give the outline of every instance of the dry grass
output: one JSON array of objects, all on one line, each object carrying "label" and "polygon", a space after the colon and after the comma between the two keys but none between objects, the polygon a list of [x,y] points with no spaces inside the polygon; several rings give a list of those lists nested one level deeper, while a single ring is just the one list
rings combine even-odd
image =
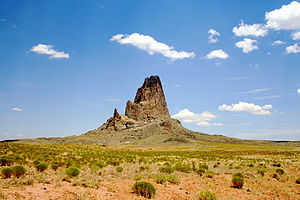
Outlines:
[{"label": "dry grass", "polygon": [[[181,149],[177,151],[161,151],[146,149],[139,149],[135,150],[104,148],[97,146],[61,145],[39,146],[11,144],[7,145],[0,144],[0,156],[5,155],[14,159],[13,165],[24,165],[27,171],[25,175],[18,178],[14,177],[5,179],[0,177],[0,199],[26,199],[30,197],[38,199],[42,197],[48,199],[144,199],[138,195],[131,193],[131,188],[137,180],[151,182],[156,188],[156,199],[193,199],[202,191],[210,191],[219,199],[300,199],[300,188],[296,181],[300,174],[300,165],[299,151],[289,147],[273,147],[273,151],[269,146],[258,147],[254,151],[252,146],[244,147],[238,152],[238,145],[233,145],[231,151],[227,145],[219,145],[218,149],[225,148],[221,151],[209,150],[203,151],[185,151]],[[38,158],[43,162],[62,162],[56,172],[50,167],[43,172],[38,172],[33,162]],[[245,183],[241,189],[232,188],[232,175],[236,172],[242,172],[245,176]],[[78,177],[66,177],[65,170],[69,162],[81,169]],[[208,177],[209,172],[204,172],[202,176],[196,173],[197,169],[205,164],[216,174]],[[159,169],[166,166],[174,167],[174,172],[169,173],[160,173]],[[95,167],[94,163],[100,160],[106,163],[112,163],[117,160],[116,164],[108,164],[102,168]],[[273,165],[280,162],[280,168],[284,170],[284,174],[273,177],[279,167]],[[177,166],[189,166],[189,170],[185,171]],[[117,172],[115,165],[123,168],[123,172]],[[258,173],[258,170],[264,171],[264,176]],[[0,170],[4,167],[0,165]]]}]

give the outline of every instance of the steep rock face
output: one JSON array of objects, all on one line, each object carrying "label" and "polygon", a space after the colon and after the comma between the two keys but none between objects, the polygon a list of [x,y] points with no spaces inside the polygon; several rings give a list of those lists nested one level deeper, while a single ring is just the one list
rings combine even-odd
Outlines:
[{"label": "steep rock face", "polygon": [[162,87],[161,82],[158,76],[151,76],[150,78],[146,78],[142,87],[138,89],[135,99],[133,104],[130,100],[129,100],[126,105],[125,115],[135,120],[139,121],[150,120],[155,119],[159,117],[166,117],[170,118],[169,112],[167,106],[164,95]]}]

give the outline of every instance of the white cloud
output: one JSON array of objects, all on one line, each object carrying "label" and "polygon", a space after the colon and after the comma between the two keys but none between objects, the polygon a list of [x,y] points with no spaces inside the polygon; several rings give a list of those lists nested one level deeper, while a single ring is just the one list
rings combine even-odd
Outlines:
[{"label": "white cloud", "polygon": [[181,84],[174,84],[174,87],[181,87]]},{"label": "white cloud", "polygon": [[296,32],[292,33],[292,39],[295,40],[300,40],[300,31],[298,32]]},{"label": "white cloud", "polygon": [[220,33],[213,29],[210,29],[208,32],[209,35],[208,40],[209,38],[209,43],[215,43],[219,41],[217,37],[220,36]]},{"label": "white cloud", "polygon": [[22,111],[22,109],[20,108],[15,107],[10,110],[14,111]]},{"label": "white cloud", "polygon": [[271,104],[266,104],[268,105],[264,105],[263,108],[264,109],[272,109],[273,108]]},{"label": "white cloud", "polygon": [[172,118],[179,119],[180,119],[185,123],[196,123],[197,126],[205,126],[205,127],[213,125],[216,126],[220,126],[223,124],[217,123],[211,124],[208,122],[217,117],[211,113],[206,111],[201,113],[202,114],[196,114],[192,112],[187,109],[184,109],[182,110],[176,114],[172,115]]},{"label": "white cloud", "polygon": [[277,40],[273,42],[272,45],[273,46],[286,44],[287,43],[280,40]]},{"label": "white cloud", "polygon": [[300,87],[297,91],[297,92],[300,96]]},{"label": "white cloud", "polygon": [[4,18],[0,18],[0,22],[5,22],[7,20]]},{"label": "white cloud", "polygon": [[282,96],[278,95],[274,95],[270,96],[266,96],[260,97],[254,98],[258,100],[268,99],[279,98]]},{"label": "white cloud", "polygon": [[239,94],[253,94],[266,91],[273,89],[271,88],[264,88],[260,89],[257,89],[243,92],[236,93]]},{"label": "white cloud", "polygon": [[161,54],[166,57],[169,58],[174,61],[178,59],[191,58],[195,57],[195,53],[193,52],[178,51],[174,50],[174,47],[165,44],[157,41],[153,38],[151,36],[143,35],[138,33],[134,33],[130,35],[120,34],[115,35],[109,40],[112,41],[116,41],[120,43],[121,44],[130,44],[138,48],[139,49],[147,51],[150,55],[157,53]]},{"label": "white cloud", "polygon": [[205,56],[206,59],[211,59],[216,58],[223,59],[227,59],[229,56],[226,52],[221,49],[217,49],[219,50],[214,50],[210,52],[210,53]]},{"label": "white cloud", "polygon": [[35,46],[34,46],[29,50],[38,54],[43,54],[50,55],[50,59],[54,58],[58,59],[65,58],[69,58],[69,54],[64,52],[63,51],[59,52],[55,50],[54,50],[52,45],[39,44]]},{"label": "white cloud", "polygon": [[217,109],[222,110],[236,112],[247,112],[254,115],[269,115],[272,113],[268,110],[272,108],[272,105],[268,104],[269,105],[262,106],[256,105],[252,103],[242,102],[240,102],[237,104],[228,105],[224,104],[222,105]]},{"label": "white cloud", "polygon": [[253,40],[248,38],[244,38],[244,40],[242,41],[240,41],[236,43],[235,42],[235,46],[239,48],[242,48],[242,50],[244,53],[248,53],[256,49],[258,49],[258,46],[254,43],[257,43],[257,40]]},{"label": "white cloud", "polygon": [[235,35],[240,37],[243,36],[253,36],[257,37],[262,36],[262,37],[267,35],[268,34],[268,30],[266,29],[264,25],[260,24],[255,24],[251,25],[245,24],[244,23],[242,20],[241,23],[240,22],[239,27],[234,27],[233,30],[232,30]]},{"label": "white cloud", "polygon": [[300,3],[296,1],[294,1],[287,5],[283,5],[280,9],[276,9],[272,11],[268,12],[265,13],[265,17],[267,21],[267,23],[266,27],[277,30],[292,30],[299,29],[300,27]]},{"label": "white cloud", "polygon": [[294,43],[296,44],[286,47],[285,52],[286,50],[286,54],[295,53],[300,53],[300,45],[299,47],[297,43]]}]

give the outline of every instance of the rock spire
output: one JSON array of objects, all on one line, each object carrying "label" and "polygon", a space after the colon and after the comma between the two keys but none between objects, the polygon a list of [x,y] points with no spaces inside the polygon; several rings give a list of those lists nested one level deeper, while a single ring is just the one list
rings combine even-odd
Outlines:
[{"label": "rock spire", "polygon": [[163,117],[167,117],[170,118],[170,117],[161,83],[160,78],[157,76],[152,76],[146,78],[142,86],[143,87],[138,88],[137,93],[134,100],[134,104],[129,100],[126,105],[125,115],[128,117],[138,121],[150,120]]}]

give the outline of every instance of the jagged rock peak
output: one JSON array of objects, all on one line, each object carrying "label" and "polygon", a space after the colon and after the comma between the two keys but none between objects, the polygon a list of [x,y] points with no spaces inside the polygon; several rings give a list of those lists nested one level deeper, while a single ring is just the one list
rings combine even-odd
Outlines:
[{"label": "jagged rock peak", "polygon": [[152,76],[149,78],[147,77],[144,82],[141,88],[138,89],[137,92],[134,102],[128,101],[126,105],[125,115],[136,120],[149,120],[154,119],[160,117],[170,117],[165,99],[165,98],[160,79],[158,76]]},{"label": "jagged rock peak", "polygon": [[115,107],[113,118],[117,118],[120,119],[121,117],[116,108]]}]

